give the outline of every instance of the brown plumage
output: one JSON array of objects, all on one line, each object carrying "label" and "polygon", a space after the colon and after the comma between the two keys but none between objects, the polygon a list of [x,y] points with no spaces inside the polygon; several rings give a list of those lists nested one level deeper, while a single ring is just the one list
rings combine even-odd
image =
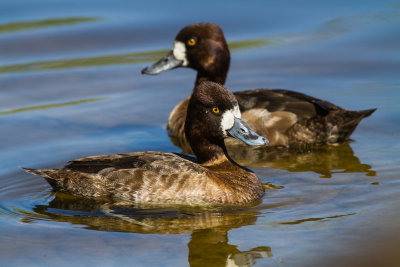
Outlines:
[{"label": "brown plumage", "polygon": [[[329,102],[300,93],[288,90],[274,89],[253,89],[234,93],[238,101],[244,120],[258,133],[268,138],[271,146],[284,146],[308,144],[332,144],[344,142],[348,139],[360,121],[373,113],[375,109],[360,111],[351,111],[344,109]],[[230,62],[230,53],[223,33],[218,25],[211,23],[199,23],[184,27],[176,36],[174,48],[169,54],[148,68],[143,69],[142,73],[149,74],[157,74],[166,70],[178,67],[187,67],[195,69],[197,73],[196,84],[206,80],[212,81],[224,84],[228,73]],[[184,130],[185,115],[190,96],[178,104],[170,114],[167,128],[174,143],[182,148],[186,146]],[[232,143],[229,139],[228,145]]]},{"label": "brown plumage", "polygon": [[[259,199],[263,193],[263,187],[258,177],[252,172],[238,165],[227,156],[224,140],[234,127],[229,118],[234,118],[232,110],[239,109],[235,97],[224,87],[212,82],[204,82],[195,88],[187,111],[186,134],[193,150],[197,157],[197,163],[194,158],[178,154],[157,152],[152,151],[87,157],[71,161],[68,165],[60,169],[50,170],[24,168],[27,172],[44,177],[54,190],[80,196],[110,199],[114,201],[131,201],[141,203],[163,203],[209,205],[221,204],[236,205],[248,203]],[[257,136],[246,136],[254,141],[256,145],[266,144],[265,138]],[[218,107],[218,113],[213,109]]]}]

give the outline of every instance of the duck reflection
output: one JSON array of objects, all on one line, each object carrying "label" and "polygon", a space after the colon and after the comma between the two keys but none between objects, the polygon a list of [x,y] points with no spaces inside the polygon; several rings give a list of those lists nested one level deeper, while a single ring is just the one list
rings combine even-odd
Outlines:
[{"label": "duck reflection", "polygon": [[[247,251],[240,251],[236,245],[228,244],[228,240],[227,231],[220,231],[213,229],[204,229],[193,232],[191,236],[191,240],[188,245],[189,249],[189,260],[190,266],[250,266],[255,264],[255,259],[265,258],[269,258],[273,256],[270,247],[257,247]],[[202,250],[197,249],[202,247]]]},{"label": "duck reflection", "polygon": [[[293,146],[289,148],[277,147],[252,147],[237,145],[227,145],[228,154],[240,165],[251,167],[263,167],[281,169],[293,172],[301,172],[312,171],[321,175],[320,178],[331,178],[334,173],[351,173],[356,172],[363,173],[367,176],[376,176],[376,172],[372,170],[370,165],[361,163],[348,142],[337,145],[333,145]],[[189,154],[193,154],[187,143],[183,140],[169,136],[172,143],[182,149],[182,153]],[[224,142],[228,143],[232,140],[228,139]]]},{"label": "duck reflection", "polygon": [[271,247],[265,246],[256,247],[247,251],[240,251],[236,245],[229,244],[228,235],[229,230],[256,223],[257,217],[260,213],[255,205],[237,208],[209,208],[177,206],[155,207],[148,205],[144,206],[120,203],[111,203],[95,199],[81,198],[61,193],[55,193],[55,198],[46,205],[36,205],[30,213],[26,212],[23,222],[28,222],[34,219],[44,219],[75,224],[86,229],[105,231],[129,232],[147,234],[180,234],[191,233],[191,238],[188,244],[189,253],[188,260],[191,266],[250,266],[254,264],[256,259],[272,257]]}]

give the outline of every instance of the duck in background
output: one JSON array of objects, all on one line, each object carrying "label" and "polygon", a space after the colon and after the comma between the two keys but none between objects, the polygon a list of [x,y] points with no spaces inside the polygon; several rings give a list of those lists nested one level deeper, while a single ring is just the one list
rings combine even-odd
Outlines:
[{"label": "duck in background", "polygon": [[[371,109],[359,111],[352,111],[344,109],[329,102],[294,91],[279,89],[253,89],[234,93],[244,120],[254,131],[268,139],[270,146],[282,146],[287,147],[301,145],[337,144],[348,140],[358,124],[362,119],[371,115],[377,109]],[[222,30],[216,23],[199,23],[186,26],[176,36],[173,49],[157,62],[151,66],[143,69],[141,73],[155,75],[164,71],[180,67],[192,68],[197,71],[196,86],[203,81],[213,81],[221,84],[225,83],[230,64],[230,52]],[[184,127],[186,112],[191,96],[189,96],[175,107],[169,117],[167,129],[173,143],[182,148],[188,147],[186,141]],[[238,143],[228,139],[227,146]]]},{"label": "duck in background", "polygon": [[24,168],[27,172],[44,177],[54,190],[78,196],[100,198],[115,201],[129,201],[137,203],[162,204],[221,205],[239,205],[249,203],[262,197],[264,190],[260,180],[253,172],[237,164],[227,155],[224,139],[229,136],[237,138],[248,145],[263,146],[267,145],[269,141],[255,133],[242,121],[238,103],[234,95],[221,85],[207,81],[196,85],[188,104],[185,126],[185,134],[197,158],[197,162],[193,158],[179,154],[148,151],[123,154],[95,156],[74,160],[64,168],[51,170]]}]

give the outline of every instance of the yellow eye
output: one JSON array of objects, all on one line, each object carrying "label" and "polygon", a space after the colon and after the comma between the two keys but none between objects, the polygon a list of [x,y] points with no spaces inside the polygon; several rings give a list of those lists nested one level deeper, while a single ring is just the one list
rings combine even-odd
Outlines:
[{"label": "yellow eye", "polygon": [[214,114],[219,114],[220,111],[218,107],[214,107],[212,110]]},{"label": "yellow eye", "polygon": [[196,43],[196,39],[194,38],[190,38],[187,42],[188,45],[190,46],[194,46]]}]

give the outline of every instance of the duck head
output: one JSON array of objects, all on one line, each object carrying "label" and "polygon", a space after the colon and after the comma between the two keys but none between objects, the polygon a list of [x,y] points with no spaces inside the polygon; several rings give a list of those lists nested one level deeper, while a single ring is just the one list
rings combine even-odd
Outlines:
[{"label": "duck head", "polygon": [[199,163],[206,162],[221,153],[225,154],[226,150],[224,142],[224,138],[232,137],[237,139],[250,146],[267,146],[268,140],[254,132],[250,128],[242,119],[237,100],[233,94],[221,85],[210,81],[205,81],[196,86],[189,103],[185,125],[185,131],[188,141],[192,148],[198,159]]},{"label": "duck head", "polygon": [[197,74],[196,85],[205,80],[217,82],[221,84],[225,83],[226,77],[229,69],[230,61],[230,53],[223,33],[221,29],[217,24],[211,23],[199,23],[186,26],[176,36],[173,49],[158,61],[152,65],[143,69],[141,74],[149,74],[153,75],[158,74],[164,71],[180,67],[188,67],[196,70]]}]

